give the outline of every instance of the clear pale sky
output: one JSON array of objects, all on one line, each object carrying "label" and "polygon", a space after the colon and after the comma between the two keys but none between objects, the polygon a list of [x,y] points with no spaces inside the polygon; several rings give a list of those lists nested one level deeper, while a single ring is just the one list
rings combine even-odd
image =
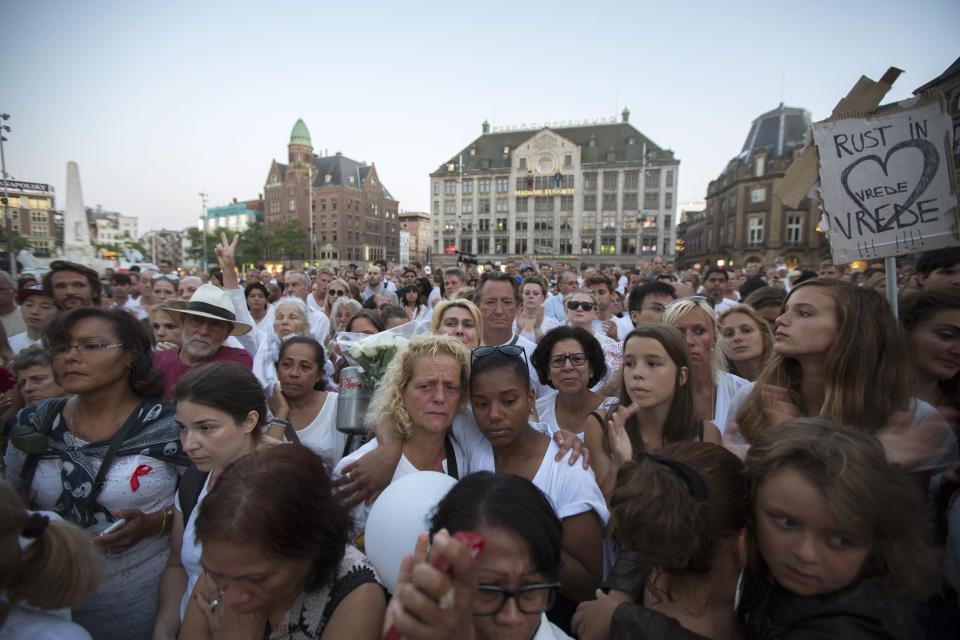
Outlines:
[{"label": "clear pale sky", "polygon": [[673,149],[681,160],[678,202],[702,201],[708,183],[740,149],[753,118],[783,102],[810,110],[815,120],[823,118],[862,74],[878,79],[889,65],[905,69],[887,100],[901,99],[948,67],[959,55],[960,2],[949,0],[922,2],[869,1],[775,2],[457,2],[182,2],[5,0],[0,9],[0,110],[11,114],[6,170],[18,179],[53,183],[59,208],[64,208],[66,162],[79,162],[85,203],[140,217],[140,230],[195,225],[203,189],[214,206],[261,193],[271,159],[285,161],[290,129],[300,116],[310,129],[315,148],[375,163],[381,178],[405,210],[429,210],[428,174],[479,135],[484,118],[498,125],[614,116],[628,105],[633,125],[660,146]]}]

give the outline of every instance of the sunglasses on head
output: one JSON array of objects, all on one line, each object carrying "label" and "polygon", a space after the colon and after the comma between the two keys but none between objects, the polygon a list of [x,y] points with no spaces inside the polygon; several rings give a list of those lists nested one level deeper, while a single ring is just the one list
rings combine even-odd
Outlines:
[{"label": "sunglasses on head", "polygon": [[474,348],[471,352],[472,359],[475,360],[490,356],[498,352],[510,357],[521,358],[527,364],[527,356],[525,350],[519,346],[511,344],[497,346],[482,346]]},{"label": "sunglasses on head", "polygon": [[592,311],[595,307],[595,303],[591,302],[583,301],[571,301],[567,303],[567,308],[575,311],[579,309],[583,309],[585,311]]},{"label": "sunglasses on head", "polygon": [[706,296],[698,295],[694,295],[683,298],[679,298],[672,301],[666,305],[667,309],[671,308],[684,301],[688,301],[696,303],[708,302],[708,298]]}]

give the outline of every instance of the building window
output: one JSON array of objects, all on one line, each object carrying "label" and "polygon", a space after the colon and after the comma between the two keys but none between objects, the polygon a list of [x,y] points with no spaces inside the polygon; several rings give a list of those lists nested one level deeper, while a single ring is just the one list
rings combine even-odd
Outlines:
[{"label": "building window", "polygon": [[633,211],[637,210],[638,206],[638,194],[634,192],[635,193],[624,193],[623,198],[623,207],[624,211]]},{"label": "building window", "polygon": [[495,205],[496,209],[495,209],[497,213],[508,213],[508,199],[504,197],[497,197]]},{"label": "building window", "polygon": [[572,154],[565,154],[564,157],[564,161],[563,165],[565,168],[569,168],[573,166],[573,158]]},{"label": "building window", "polygon": [[489,193],[491,189],[491,179],[487,178],[479,179],[479,193]]},{"label": "building window", "polygon": [[649,191],[644,193],[644,201],[643,208],[646,210],[655,209],[659,209],[659,192],[651,192]]},{"label": "building window", "polygon": [[573,211],[573,196],[561,196],[560,201],[560,211]]},{"label": "building window", "polygon": [[615,231],[617,227],[616,222],[616,214],[604,214],[602,217],[602,229],[608,231]]},{"label": "building window", "polygon": [[[439,201],[435,200],[434,199],[432,210],[435,215],[438,215],[440,212],[440,206]],[[336,201],[335,199],[332,203],[333,205],[332,209],[336,210]]]},{"label": "building window", "polygon": [[674,185],[674,170],[666,170],[665,186],[668,188],[672,188]]},{"label": "building window", "polygon": [[296,210],[296,205],[295,200],[294,198],[290,198],[288,202],[288,211],[291,212],[295,212]]},{"label": "building window", "polygon": [[445,195],[450,196],[454,196],[456,193],[456,181],[452,180],[445,180],[444,183],[444,191]]},{"label": "building window", "polygon": [[527,168],[527,158],[519,158],[518,163],[518,169],[521,170],[526,170]]},{"label": "building window", "polygon": [[548,231],[552,230],[552,218],[538,216],[535,220],[534,227],[535,231]]},{"label": "building window", "polygon": [[515,229],[518,231],[526,231],[528,228],[528,220],[525,218],[522,219],[518,218],[515,222]]},{"label": "building window", "polygon": [[473,179],[462,180],[462,194],[471,194],[473,191]]},{"label": "building window", "polygon": [[584,174],[584,191],[596,191],[597,187],[597,173],[590,173],[588,174]]},{"label": "building window", "polygon": [[617,187],[618,180],[618,176],[616,172],[605,172],[603,175],[603,191],[616,191]]},{"label": "building window", "polygon": [[596,195],[592,194],[588,195],[583,195],[583,209],[586,211],[596,211],[597,205],[597,200]]},{"label": "building window", "polygon": [[786,243],[793,245],[799,245],[802,241],[802,216],[789,216],[787,219],[787,228]]},{"label": "building window", "polygon": [[755,168],[754,175],[756,177],[760,177],[764,175],[765,169],[765,156],[761,154],[756,156],[755,161],[754,170]]},{"label": "building window", "polygon": [[616,255],[617,249],[615,242],[615,238],[608,238],[606,237],[601,239],[600,255]]},{"label": "building window", "polygon": [[535,212],[552,212],[554,209],[554,197],[550,196],[545,197],[541,196],[535,197]]},{"label": "building window", "polygon": [[477,241],[476,253],[481,254],[490,254],[490,238],[478,238]]},{"label": "building window", "polygon": [[572,220],[571,216],[560,216],[559,222],[560,230],[568,232],[572,230]]},{"label": "building window", "polygon": [[523,197],[521,198],[516,198],[516,204],[515,202],[517,212],[528,212],[528,197]]},{"label": "building window", "polygon": [[763,218],[758,216],[749,218],[748,233],[748,241],[749,245],[754,246],[762,245],[764,240],[763,233]]},{"label": "building window", "polygon": [[594,254],[595,250],[595,238],[583,238],[581,241],[581,253],[586,255],[590,255]]},{"label": "building window", "polygon": [[666,192],[664,198],[664,209],[672,209],[673,205],[673,192]]},{"label": "building window", "polygon": [[645,215],[642,219],[642,229],[656,229],[657,225],[657,219],[655,215]]},{"label": "building window", "polygon": [[489,232],[490,228],[490,221],[488,218],[478,219],[478,230],[484,232]]},{"label": "building window", "polygon": [[467,214],[472,214],[474,209],[472,200],[464,200],[462,203],[462,213]]},{"label": "building window", "polygon": [[621,253],[631,255],[635,255],[637,251],[637,241],[636,237],[623,237],[621,243]]},{"label": "building window", "polygon": [[639,186],[639,171],[628,171],[624,173],[624,190],[638,190]]},{"label": "building window", "polygon": [[595,231],[597,227],[597,220],[595,214],[590,214],[590,215],[583,217],[581,223],[583,235],[589,234],[588,233],[592,235]]},{"label": "building window", "polygon": [[479,214],[489,214],[491,211],[491,201],[488,199],[483,199],[479,201]]},{"label": "building window", "polygon": [[507,193],[509,188],[509,177],[496,177],[496,189],[497,193]]},{"label": "building window", "polygon": [[645,172],[645,176],[644,180],[646,189],[658,189],[660,186],[660,175],[661,173],[660,169],[647,169]]},{"label": "building window", "polygon": [[454,214],[456,211],[456,201],[452,200],[446,200],[444,204],[444,213],[449,214]]},{"label": "building window", "polygon": [[617,197],[616,193],[604,193],[602,197],[602,207],[604,211],[609,211],[616,210],[617,206]]},{"label": "building window", "polygon": [[515,242],[515,253],[520,254],[527,252],[527,238],[518,238]]},{"label": "building window", "polygon": [[664,229],[668,231],[672,229],[671,225],[672,219],[670,214],[666,214],[663,218],[663,225]]},{"label": "building window", "polygon": [[433,195],[437,197],[440,193],[440,181],[436,179],[433,183]]},{"label": "building window", "polygon": [[766,199],[766,190],[764,186],[760,188],[756,188],[751,190],[751,203],[763,203]]}]

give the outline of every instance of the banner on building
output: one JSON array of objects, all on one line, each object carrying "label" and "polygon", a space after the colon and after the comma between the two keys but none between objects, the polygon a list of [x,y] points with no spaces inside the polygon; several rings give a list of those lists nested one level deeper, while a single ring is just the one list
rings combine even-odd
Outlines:
[{"label": "banner on building", "polygon": [[891,108],[869,116],[845,118],[814,123],[812,129],[819,156],[820,195],[823,205],[821,228],[828,236],[834,263],[846,264],[858,259],[874,259],[911,254],[960,244],[958,237],[958,215],[951,152],[952,122],[939,99],[931,95],[904,101]]},{"label": "banner on building", "polygon": [[410,263],[410,235],[408,231],[401,230],[399,233],[399,263],[404,265]]}]

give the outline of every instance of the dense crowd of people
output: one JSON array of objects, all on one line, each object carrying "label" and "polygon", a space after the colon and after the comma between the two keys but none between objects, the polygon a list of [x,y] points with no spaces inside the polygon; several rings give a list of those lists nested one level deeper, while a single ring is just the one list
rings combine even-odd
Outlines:
[{"label": "dense crowd of people", "polygon": [[[172,639],[464,638],[525,640],[557,638],[955,638],[960,609],[960,247],[932,251],[898,265],[898,313],[890,309],[882,263],[860,271],[833,264],[681,270],[657,257],[627,268],[521,261],[441,267],[384,262],[274,271],[236,265],[236,239],[222,238],[210,273],[187,273],[166,260],[154,268],[95,270],[58,260],[41,277],[0,275],[0,410],[4,477],[0,489],[0,638]],[[424,470],[445,474],[454,485],[430,512],[422,535],[403,558],[398,575],[387,575],[365,555],[365,526],[378,497],[395,482]],[[398,331],[408,338],[375,386],[361,437],[336,427],[350,361],[342,340]]]}]

